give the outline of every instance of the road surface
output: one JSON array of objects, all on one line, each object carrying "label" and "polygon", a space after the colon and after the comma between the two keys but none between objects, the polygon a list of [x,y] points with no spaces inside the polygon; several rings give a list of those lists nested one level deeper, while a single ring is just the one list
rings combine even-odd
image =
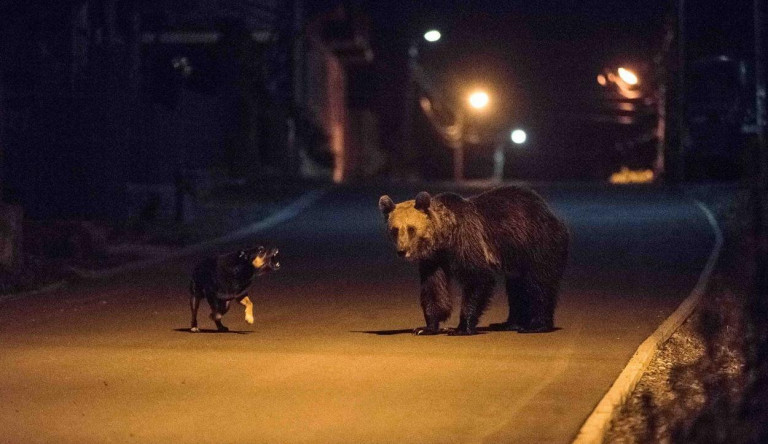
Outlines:
[{"label": "road surface", "polygon": [[[692,201],[654,188],[605,188],[597,186],[549,186],[537,187],[572,229],[572,253],[556,315],[557,331],[545,334],[490,332],[470,337],[415,337],[408,332],[423,323],[415,267],[400,260],[387,241],[377,203],[380,194],[388,193],[397,201],[414,197],[417,188],[374,185],[334,189],[302,214],[237,245],[259,242],[280,246],[283,266],[279,273],[260,279],[253,291],[256,325],[245,324],[240,306],[235,306],[223,320],[233,331],[226,334],[188,333],[187,280],[197,255],[104,280],[79,282],[55,292],[0,302],[0,443],[206,443],[320,443],[569,442],[639,345],[692,290],[712,248],[715,237],[705,217]],[[506,319],[506,301],[501,285],[480,326]],[[204,304],[199,319],[202,329],[213,329]],[[457,324],[456,313],[448,326]]]}]

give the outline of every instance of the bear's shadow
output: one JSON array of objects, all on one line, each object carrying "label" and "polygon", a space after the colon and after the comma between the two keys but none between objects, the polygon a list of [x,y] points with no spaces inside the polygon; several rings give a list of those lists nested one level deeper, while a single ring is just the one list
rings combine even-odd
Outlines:
[{"label": "bear's shadow", "polygon": [[[354,333],[360,333],[384,336],[404,334],[413,334],[414,328],[408,329],[377,330],[359,331],[351,331]],[[500,330],[489,327],[478,327],[477,330],[478,334],[495,333],[519,333],[518,331],[514,330]],[[550,333],[562,330],[560,327],[556,327],[549,331],[538,333]],[[438,335],[443,335],[447,334],[447,330],[446,332],[442,332]],[[519,334],[532,334],[530,333],[521,333]]]},{"label": "bear's shadow", "polygon": [[[220,331],[216,329],[201,329],[194,334],[233,334],[246,335],[254,333],[253,331],[236,330]],[[177,328],[173,331],[187,333],[192,333],[190,328]]]}]

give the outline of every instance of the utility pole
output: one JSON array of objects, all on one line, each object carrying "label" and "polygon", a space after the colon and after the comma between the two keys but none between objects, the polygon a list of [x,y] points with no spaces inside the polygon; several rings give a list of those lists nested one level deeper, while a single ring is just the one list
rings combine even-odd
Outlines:
[{"label": "utility pole", "polygon": [[764,29],[763,5],[761,0],[754,0],[754,40],[755,62],[755,112],[757,135],[756,147],[758,164],[755,181],[753,184],[754,220],[755,239],[757,243],[756,253],[757,277],[757,296],[763,299],[768,293],[768,221],[765,213],[767,204],[766,193],[768,189],[768,154],[766,150],[766,95],[764,47]]},{"label": "utility pole", "polygon": [[2,79],[0,79],[0,206],[2,206],[3,198],[4,174],[4,142],[5,144],[4,135],[4,131],[5,115],[4,106],[5,104]]},{"label": "utility pole", "polygon": [[413,121],[415,114],[414,109],[418,94],[416,82],[416,71],[418,68],[418,61],[419,49],[415,39],[408,46],[407,77],[404,95],[404,107],[402,117],[403,117],[401,130],[404,143],[401,149],[401,156],[399,168],[401,169],[400,173],[409,178],[415,174],[414,162],[416,149],[416,141]]},{"label": "utility pole", "polygon": [[685,0],[678,0],[678,42],[677,55],[678,59],[677,94],[677,139],[676,166],[674,174],[676,183],[681,184],[685,179],[685,173],[686,169],[685,160],[686,108],[686,57],[685,10]]},{"label": "utility pole", "polygon": [[292,82],[293,90],[292,99],[294,105],[298,105],[303,104],[305,92],[304,49],[304,9],[302,0],[294,0],[292,11],[292,49]]},{"label": "utility pole", "polygon": [[456,123],[459,131],[458,140],[453,149],[453,174],[454,182],[459,183],[464,182],[464,162],[466,145],[465,144],[465,138],[467,126],[467,120],[464,113],[459,104],[455,115],[456,117]]}]

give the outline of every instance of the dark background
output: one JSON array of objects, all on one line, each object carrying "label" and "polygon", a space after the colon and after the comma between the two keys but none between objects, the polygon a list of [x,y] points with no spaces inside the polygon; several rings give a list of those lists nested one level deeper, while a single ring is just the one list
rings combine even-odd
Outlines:
[{"label": "dark background", "polygon": [[[749,140],[754,139],[753,1],[688,1],[684,21],[685,34],[684,57],[679,58],[677,1],[431,1],[415,2],[337,1],[182,1],[79,0],[62,2],[6,1],[0,23],[0,145],[3,201],[23,206],[35,218],[79,217],[118,220],[130,217],[146,186],[161,186],[160,195],[177,193],[214,173],[233,178],[283,180],[314,178],[346,182],[375,177],[401,177],[434,180],[452,179],[452,152],[418,106],[418,98],[428,96],[452,114],[464,106],[465,95],[474,87],[486,88],[492,98],[489,110],[468,118],[465,175],[474,180],[491,175],[493,150],[503,144],[505,179],[603,181],[622,167],[654,170],[657,181],[669,177],[681,142],[686,150],[686,165],[681,180],[734,180],[748,175]],[[599,86],[595,77],[621,66],[631,68],[640,75],[639,99],[621,100],[612,89]],[[412,82],[408,52],[413,43],[420,49],[416,63],[439,95]],[[508,143],[508,133],[514,127],[526,128],[530,140],[521,147]],[[439,28],[444,38],[429,45],[420,36],[429,28]],[[685,67],[686,86],[680,90],[681,59]],[[163,33],[171,35],[187,37],[162,40]],[[687,105],[682,115],[678,105],[683,98]]]}]

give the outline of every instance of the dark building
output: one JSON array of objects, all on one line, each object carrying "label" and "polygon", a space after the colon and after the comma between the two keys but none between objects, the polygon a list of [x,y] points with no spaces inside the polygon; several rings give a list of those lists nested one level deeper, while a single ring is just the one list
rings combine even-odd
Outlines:
[{"label": "dark building", "polygon": [[16,1],[5,7],[0,22],[0,125],[4,200],[21,204],[33,218],[66,217],[124,219],[133,195],[150,191],[168,196],[181,178],[218,171],[230,177],[320,175],[340,181],[358,174],[365,169],[360,152],[375,150],[377,142],[363,136],[375,130],[377,120],[362,106],[350,109],[345,90],[353,67],[368,63],[372,58],[360,12],[347,3],[262,0],[226,2],[186,1],[75,0],[50,4]]}]

